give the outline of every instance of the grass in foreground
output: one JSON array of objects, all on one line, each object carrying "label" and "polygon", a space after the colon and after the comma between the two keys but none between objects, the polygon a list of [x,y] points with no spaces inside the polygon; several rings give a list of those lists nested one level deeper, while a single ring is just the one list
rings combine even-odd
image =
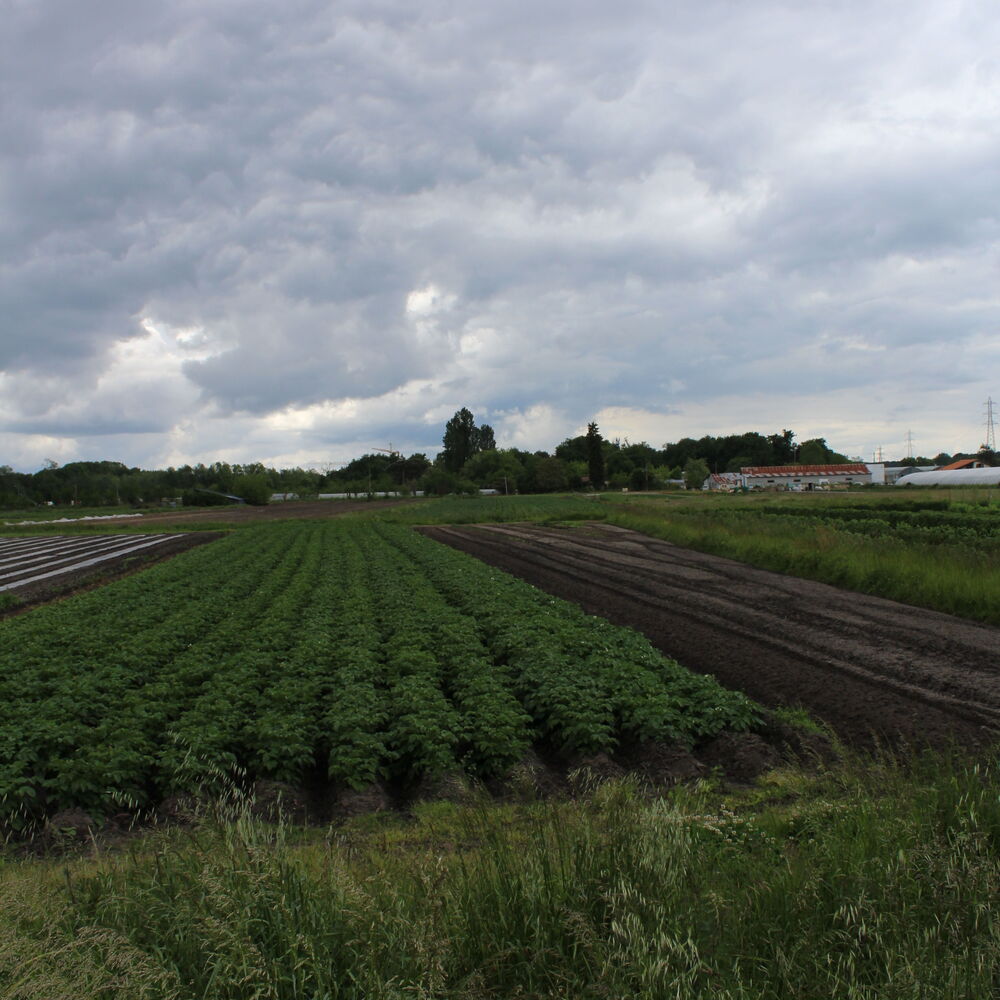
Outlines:
[{"label": "grass in foreground", "polygon": [[930,757],[906,766],[886,758],[851,762],[815,776],[781,771],[741,796],[724,798],[710,783],[679,789],[668,800],[645,800],[630,782],[600,786],[572,801],[514,806],[422,805],[413,820],[367,818],[318,838],[293,829],[262,826],[242,812],[191,831],[159,834],[137,843],[128,854],[67,863],[8,863],[0,892],[0,981],[9,984],[3,997],[355,998],[609,997],[674,998],[985,998],[996,995],[1000,966],[1000,921],[993,905],[1000,885],[1000,780],[994,768]]}]

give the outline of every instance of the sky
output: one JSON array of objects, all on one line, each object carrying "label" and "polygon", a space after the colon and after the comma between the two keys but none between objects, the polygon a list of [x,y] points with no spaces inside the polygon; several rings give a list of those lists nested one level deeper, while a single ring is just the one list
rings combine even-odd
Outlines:
[{"label": "sky", "polygon": [[436,453],[448,418],[463,405],[494,428],[499,446],[549,450],[596,419],[604,436],[659,445],[688,436],[788,429],[853,456],[904,457],[908,432],[916,454],[975,450],[985,438],[986,398],[1000,399],[1000,19],[991,0],[671,0],[506,0],[336,0],[163,0],[0,0],[0,463],[31,472],[48,462],[109,459],[147,468],[218,461],[329,469],[376,447]]}]

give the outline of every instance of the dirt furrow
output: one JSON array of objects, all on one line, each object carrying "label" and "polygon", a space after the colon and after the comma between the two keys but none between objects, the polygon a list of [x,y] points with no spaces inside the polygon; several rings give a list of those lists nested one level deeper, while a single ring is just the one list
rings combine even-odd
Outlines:
[{"label": "dirt furrow", "polygon": [[[976,665],[989,676],[988,687],[994,694],[993,706],[1000,710],[1000,680],[996,671],[995,630],[985,630],[977,649],[970,649],[976,634],[969,634],[968,623],[962,623],[966,641],[961,667],[940,660],[939,649],[928,655],[932,635],[922,612],[921,634],[915,637],[913,626],[891,644],[878,640],[876,650],[857,629],[858,622],[869,630],[887,613],[897,614],[902,610],[912,620],[913,608],[867,597],[864,601],[888,606],[877,613],[866,607],[867,619],[858,614],[851,615],[855,628],[845,627],[844,614],[835,605],[846,593],[818,584],[805,602],[800,601],[802,580],[750,568],[737,562],[711,557],[721,572],[714,575],[702,570],[705,579],[693,582],[687,574],[679,578],[674,571],[679,561],[687,561],[686,550],[661,542],[670,562],[667,576],[664,561],[643,560],[644,566],[623,560],[603,547],[580,545],[571,531],[555,537],[491,526],[486,536],[513,536],[534,544],[524,556],[528,561],[543,562],[574,575],[590,576],[598,566],[604,584],[613,584],[620,594],[661,606],[668,592],[672,610],[685,609],[705,623],[747,638],[798,653],[805,649],[812,660],[862,675],[873,675],[871,664],[876,654],[881,657],[875,676],[878,681],[889,675],[902,685],[933,689],[949,697],[981,699],[984,687],[973,671]],[[742,570],[745,586],[737,590],[729,586],[728,577]],[[858,594],[848,594],[850,604],[858,604]],[[955,620],[941,615],[946,626]],[[798,623],[806,630],[805,635],[793,626]]]},{"label": "dirt furrow", "polygon": [[[979,700],[985,688],[993,691],[1000,709],[1000,667],[997,649],[998,631],[930,611],[920,611],[917,620],[910,606],[754,568],[735,561],[696,552],[650,538],[641,546],[634,542],[635,533],[606,526],[598,538],[571,531],[551,532],[520,526],[516,529],[490,526],[489,532],[521,539],[542,558],[569,571],[588,575],[599,565],[603,578],[629,590],[633,595],[650,594],[659,602],[668,590],[671,602],[707,618],[712,612],[735,627],[742,623],[746,628],[782,645],[785,634],[797,650],[805,643],[819,659],[835,658],[869,673],[874,659],[879,657],[878,676],[892,675],[903,684],[932,688],[944,694]],[[642,549],[643,557],[632,559],[622,553]],[[609,547],[605,538],[621,539],[620,546]]]}]

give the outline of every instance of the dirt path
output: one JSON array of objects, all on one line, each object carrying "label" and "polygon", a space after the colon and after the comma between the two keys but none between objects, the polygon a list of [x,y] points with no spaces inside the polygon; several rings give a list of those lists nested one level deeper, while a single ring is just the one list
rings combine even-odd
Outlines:
[{"label": "dirt path", "polygon": [[524,525],[425,528],[425,533],[525,579],[594,613],[643,632],[656,646],[692,670],[715,675],[724,685],[744,691],[765,705],[799,705],[829,724],[848,742],[867,745],[874,739],[916,745],[985,745],[1000,736],[1000,629],[913,607],[751,567],[738,562],[689,550],[624,529],[601,524],[566,530]]}]

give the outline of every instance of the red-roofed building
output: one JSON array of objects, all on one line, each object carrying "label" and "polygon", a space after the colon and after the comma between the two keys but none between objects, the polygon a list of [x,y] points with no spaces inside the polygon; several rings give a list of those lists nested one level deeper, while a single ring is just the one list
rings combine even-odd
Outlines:
[{"label": "red-roofed building", "polygon": [[935,471],[949,471],[963,469],[973,469],[984,468],[985,464],[979,460],[974,458],[967,458],[958,460],[946,465],[941,466]]},{"label": "red-roofed building", "polygon": [[750,489],[803,490],[830,488],[836,486],[869,484],[873,481],[871,472],[865,463],[847,463],[842,464],[759,467],[742,467],[741,472],[744,485]]}]

